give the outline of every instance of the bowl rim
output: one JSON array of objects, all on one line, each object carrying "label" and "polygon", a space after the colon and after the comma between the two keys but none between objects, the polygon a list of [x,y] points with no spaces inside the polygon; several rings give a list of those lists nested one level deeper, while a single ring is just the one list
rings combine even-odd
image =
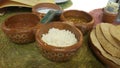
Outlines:
[{"label": "bowl rim", "polygon": [[103,10],[102,8],[103,14],[111,16],[117,16],[117,13],[112,13],[108,11],[103,8]]},{"label": "bowl rim", "polygon": [[[68,25],[73,28],[77,31],[78,31],[79,35],[80,35],[79,40],[76,44],[70,46],[64,47],[60,47],[49,45],[41,40],[39,36],[40,29],[37,30],[36,35],[36,41],[39,43],[38,46],[44,49],[57,52],[65,52],[76,51],[76,48],[78,50],[82,45],[83,39],[83,35],[81,31],[77,28],[74,26],[72,26],[68,24],[66,25]],[[53,23],[58,23],[58,22],[52,22],[48,24],[45,25],[51,25],[52,23],[55,24]],[[60,24],[66,24],[66,23],[59,22],[59,25]]]},{"label": "bowl rim", "polygon": [[[56,4],[52,3],[39,3],[35,5],[32,7],[32,12],[39,13],[41,12],[37,12],[36,9],[39,8],[40,5],[45,5],[43,4],[52,5],[54,6],[58,9],[56,10],[61,10],[62,12],[62,8]],[[48,7],[50,6],[46,7],[47,8],[51,8],[53,7]],[[53,9],[54,9],[55,8],[53,8]]]},{"label": "bowl rim", "polygon": [[[9,20],[7,19],[10,19],[18,15],[23,15],[27,14],[36,16],[39,20],[39,17],[36,15],[32,13],[28,12],[23,12],[25,13],[19,13],[12,15],[5,20],[2,24],[2,29],[5,30],[15,32],[27,32],[33,30],[39,23],[36,24],[36,26],[25,28],[20,29],[16,28],[8,28],[5,23],[7,23],[5,22]],[[39,22],[39,21],[38,20],[38,22]]]},{"label": "bowl rim", "polygon": [[[73,11],[77,12],[81,12],[88,15],[90,18],[91,16],[91,20],[87,23],[82,23],[82,25],[89,25],[94,24],[94,17],[87,12],[82,10],[77,10],[73,9],[71,10],[67,10],[62,13],[60,17],[62,18],[60,19],[65,18],[66,19],[64,15],[64,13]],[[76,25],[74,24],[76,27],[77,25],[76,23]]]}]

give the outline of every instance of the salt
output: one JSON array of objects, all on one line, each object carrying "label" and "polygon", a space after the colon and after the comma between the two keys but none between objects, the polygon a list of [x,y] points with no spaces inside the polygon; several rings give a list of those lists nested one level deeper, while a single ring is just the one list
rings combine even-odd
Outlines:
[{"label": "salt", "polygon": [[49,8],[39,8],[38,7],[37,12],[46,14],[47,12],[48,14],[49,10],[53,10],[56,11],[55,9]]}]

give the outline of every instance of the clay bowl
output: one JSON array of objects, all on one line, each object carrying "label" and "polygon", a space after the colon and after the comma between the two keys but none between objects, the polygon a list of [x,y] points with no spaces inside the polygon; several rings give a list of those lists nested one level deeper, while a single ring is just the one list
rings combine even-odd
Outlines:
[{"label": "clay bowl", "polygon": [[107,11],[104,9],[103,8],[103,12],[102,21],[106,23],[114,23],[116,19],[117,15],[117,13],[111,13]]},{"label": "clay bowl", "polygon": [[[84,11],[76,10],[66,10],[68,11],[64,11],[61,15],[61,20],[64,21],[70,21],[67,23],[75,26],[82,31],[83,34],[85,34],[90,31],[93,27],[94,23],[94,20],[92,16],[88,13]],[[72,20],[71,18],[72,16]],[[77,20],[77,21],[76,22],[76,20]]]},{"label": "clay bowl", "polygon": [[[83,35],[82,35],[81,31],[79,31],[76,27],[69,25],[65,23],[57,22],[53,22],[48,24],[47,24],[42,27],[41,28],[37,30],[36,37],[36,41],[37,41],[39,45],[37,46],[41,49],[39,50],[42,50],[42,55],[46,58],[53,61],[57,62],[61,62],[70,60],[73,56],[73,54],[74,56],[80,47],[81,47],[83,39]],[[75,44],[70,46],[64,47],[60,47],[49,45],[43,41],[41,40],[42,34],[46,34],[50,28],[54,28],[52,27],[59,29],[63,29],[68,30],[75,34],[75,36],[78,42]]]},{"label": "clay bowl", "polygon": [[[51,3],[40,3],[32,7],[32,12],[37,15],[38,15],[40,19],[44,17],[44,16],[48,11],[49,10],[51,9],[56,10],[62,10],[61,7],[55,4]],[[47,11],[47,9],[48,9],[48,10]],[[41,10],[43,11],[40,11]]]},{"label": "clay bowl", "polygon": [[32,42],[35,40],[34,33],[35,29],[36,31],[36,27],[39,23],[39,17],[34,14],[30,13],[21,13],[14,15],[5,20],[5,21],[2,25],[2,29],[7,36],[10,40],[16,43],[21,43],[19,44]]}]

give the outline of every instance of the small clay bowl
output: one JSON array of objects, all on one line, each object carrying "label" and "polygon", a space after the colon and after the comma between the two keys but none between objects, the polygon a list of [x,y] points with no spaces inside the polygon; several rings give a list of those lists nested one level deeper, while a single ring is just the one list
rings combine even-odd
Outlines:
[{"label": "small clay bowl", "polygon": [[[88,13],[84,11],[76,10],[66,10],[68,11],[64,11],[61,15],[61,20],[64,21],[69,21],[67,23],[75,26],[82,31],[83,34],[85,34],[90,31],[93,27],[94,23],[94,20],[92,16]],[[78,20],[79,21],[74,21],[76,20],[74,19]],[[71,16],[72,18],[70,21]],[[72,20],[73,18],[74,20]],[[71,24],[71,22],[72,22],[72,23]]]},{"label": "small clay bowl", "polygon": [[57,10],[61,10],[63,9],[59,6],[55,4],[51,3],[40,3],[32,7],[32,12],[37,15],[38,15],[40,19],[44,17],[44,15],[49,11],[47,9],[51,10],[49,9]]},{"label": "small clay bowl", "polygon": [[[80,47],[81,47],[83,39],[83,36],[80,30],[75,27],[65,23],[57,22],[53,22],[48,24],[47,24],[42,27],[41,28],[37,30],[36,37],[36,41],[37,41],[39,45],[37,46],[41,49],[39,50],[42,50],[42,55],[46,58],[53,61],[60,62],[66,61],[71,59],[73,56],[73,54],[74,56]],[[43,41],[41,40],[42,34],[44,34],[48,33],[49,29],[52,28],[54,28],[52,27],[59,29],[63,29],[68,30],[75,34],[75,36],[78,41],[76,44],[70,46],[64,47],[60,47],[49,45]]]},{"label": "small clay bowl", "polygon": [[106,23],[114,23],[116,19],[117,15],[117,13],[111,13],[107,11],[104,9],[103,8],[103,12],[102,21]]},{"label": "small clay bowl", "polygon": [[33,42],[35,40],[34,31],[35,29],[36,31],[36,27],[39,23],[39,17],[34,14],[30,13],[18,13],[20,14],[16,14],[12,16],[5,20],[5,21],[2,25],[2,29],[6,35],[7,35],[10,40],[16,43],[21,43],[19,44]]}]

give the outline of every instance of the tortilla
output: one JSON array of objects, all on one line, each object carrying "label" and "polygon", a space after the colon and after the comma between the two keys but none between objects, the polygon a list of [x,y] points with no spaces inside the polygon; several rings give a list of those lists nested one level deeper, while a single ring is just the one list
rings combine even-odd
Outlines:
[{"label": "tortilla", "polygon": [[97,25],[96,28],[96,34],[97,38],[99,41],[104,50],[113,56],[116,57],[120,58],[120,53],[119,55],[120,51],[120,50],[115,47],[108,41],[107,41],[102,32],[100,28],[100,25]]},{"label": "tortilla", "polygon": [[0,8],[8,7],[13,6],[26,7],[31,7],[31,6],[23,4],[16,2],[10,1],[8,1],[0,5]]},{"label": "tortilla", "polygon": [[90,34],[90,39],[93,45],[93,46],[97,48],[97,51],[98,49],[100,53],[106,58],[107,58],[107,61],[109,59],[110,60],[115,63],[115,64],[120,65],[120,59],[112,56],[103,49],[98,40],[95,34],[95,29],[93,29]]},{"label": "tortilla", "polygon": [[110,29],[110,32],[112,36],[120,42],[120,25],[116,26],[112,26]]},{"label": "tortilla", "polygon": [[102,32],[104,36],[109,42],[110,43],[115,47],[119,49],[120,51],[120,47],[116,39],[113,38],[110,33],[109,29],[113,26],[114,26],[114,25],[107,23],[101,23],[100,26]]},{"label": "tortilla", "polygon": [[50,3],[55,3],[55,1],[53,0],[10,0],[12,1],[24,4],[31,6],[33,6],[39,3],[47,3],[45,2]]}]

